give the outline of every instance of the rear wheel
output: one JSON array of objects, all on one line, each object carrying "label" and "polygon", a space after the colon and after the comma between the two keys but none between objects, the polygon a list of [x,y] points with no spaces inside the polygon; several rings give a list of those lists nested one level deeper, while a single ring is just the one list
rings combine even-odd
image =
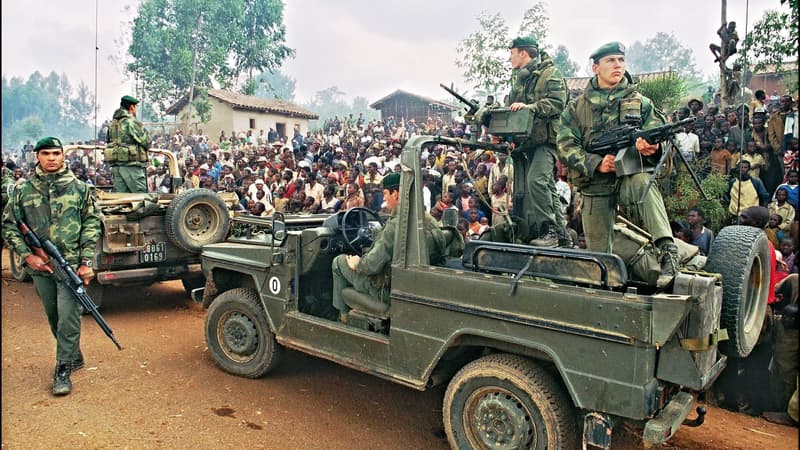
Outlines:
[{"label": "rear wheel", "polygon": [[276,342],[274,334],[269,330],[266,314],[259,301],[257,292],[253,289],[239,288],[224,292],[211,303],[206,317],[205,326],[206,342],[217,364],[229,373],[249,378],[259,378],[275,368],[281,359],[283,348]]},{"label": "rear wheel", "polygon": [[19,254],[9,248],[10,271],[14,279],[20,282],[26,282],[31,281],[31,277],[24,269],[23,265],[24,261],[19,255]]},{"label": "rear wheel", "polygon": [[748,356],[758,341],[766,311],[769,292],[770,262],[772,257],[768,239],[762,230],[752,227],[735,225],[723,228],[713,242],[709,252],[706,271],[720,273],[723,278],[723,301],[720,327],[727,329],[729,340],[720,342],[720,350],[727,355],[743,358]]},{"label": "rear wheel", "polygon": [[483,357],[463,367],[450,382],[444,398],[443,417],[447,437],[452,448],[488,449],[559,449],[577,448],[576,416],[570,398],[553,376],[542,367],[523,357],[507,354],[497,354]]}]

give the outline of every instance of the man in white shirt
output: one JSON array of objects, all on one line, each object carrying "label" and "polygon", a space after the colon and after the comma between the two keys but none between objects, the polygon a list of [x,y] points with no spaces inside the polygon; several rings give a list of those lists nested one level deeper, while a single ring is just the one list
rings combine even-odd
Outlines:
[{"label": "man in white shirt", "polygon": [[700,151],[699,137],[694,132],[694,123],[690,123],[685,125],[683,130],[675,134],[675,142],[677,145],[679,150],[683,155],[688,163],[689,162],[693,161],[699,153]]}]

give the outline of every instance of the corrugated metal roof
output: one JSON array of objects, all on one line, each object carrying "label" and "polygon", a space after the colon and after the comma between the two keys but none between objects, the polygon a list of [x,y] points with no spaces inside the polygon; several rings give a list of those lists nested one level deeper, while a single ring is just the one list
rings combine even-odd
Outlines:
[{"label": "corrugated metal roof", "polygon": [[[281,114],[293,117],[298,117],[315,120],[320,117],[316,114],[285,100],[277,99],[269,99],[258,97],[245,95],[223,90],[213,89],[208,89],[208,95],[230,105],[234,108],[251,110]],[[176,115],[188,102],[188,93],[166,110],[167,114]]]}]

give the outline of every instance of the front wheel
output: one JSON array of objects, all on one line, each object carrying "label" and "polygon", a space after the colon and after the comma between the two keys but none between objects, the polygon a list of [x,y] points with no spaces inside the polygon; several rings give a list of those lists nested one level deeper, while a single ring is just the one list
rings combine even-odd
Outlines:
[{"label": "front wheel", "polygon": [[486,356],[472,362],[461,369],[450,382],[444,398],[443,417],[446,434],[452,448],[491,449],[563,449],[577,448],[576,438],[578,434],[575,412],[570,398],[553,376],[542,367],[523,357],[507,354],[496,354]]},{"label": "front wheel", "polygon": [[269,330],[266,314],[259,301],[257,292],[253,289],[239,288],[224,292],[211,303],[206,317],[205,326],[206,342],[217,364],[229,373],[249,378],[259,378],[275,368],[281,359],[283,348],[276,342],[274,334]]}]

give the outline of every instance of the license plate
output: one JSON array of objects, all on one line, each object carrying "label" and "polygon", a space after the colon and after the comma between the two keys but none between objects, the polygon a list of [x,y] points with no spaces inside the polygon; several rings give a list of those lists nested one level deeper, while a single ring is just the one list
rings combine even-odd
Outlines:
[{"label": "license plate", "polygon": [[145,244],[145,249],[139,252],[139,259],[140,263],[146,263],[161,262],[166,261],[166,244],[163,242],[159,242],[155,243],[151,243]]}]

